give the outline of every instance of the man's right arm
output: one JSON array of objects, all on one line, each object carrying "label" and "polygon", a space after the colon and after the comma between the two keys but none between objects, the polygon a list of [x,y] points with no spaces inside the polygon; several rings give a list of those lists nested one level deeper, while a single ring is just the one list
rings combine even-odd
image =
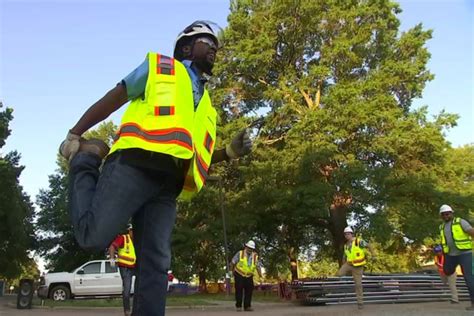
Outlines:
[{"label": "man's right arm", "polygon": [[85,112],[81,118],[71,130],[72,133],[80,136],[94,125],[106,119],[111,114],[125,104],[128,100],[132,100],[143,95],[147,81],[149,64],[147,58],[140,65],[129,74],[116,86],[112,89],[103,97],[94,104]]},{"label": "man's right arm", "polygon": [[237,252],[232,259],[230,263],[230,272],[233,272],[237,263],[238,263],[240,256],[240,252]]},{"label": "man's right arm", "polygon": [[87,110],[76,124],[70,131],[74,134],[81,135],[95,125],[100,122],[104,120],[128,101],[127,90],[124,84],[119,84],[112,89],[103,97],[95,103]]},{"label": "man's right arm", "polygon": [[116,248],[115,248],[114,244],[112,244],[109,246],[108,253],[109,251],[109,256],[110,260],[114,260],[115,256],[115,252]]}]

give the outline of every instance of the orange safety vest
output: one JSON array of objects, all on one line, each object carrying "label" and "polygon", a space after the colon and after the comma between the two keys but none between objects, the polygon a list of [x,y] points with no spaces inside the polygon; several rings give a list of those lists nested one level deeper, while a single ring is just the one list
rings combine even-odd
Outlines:
[{"label": "orange safety vest", "polygon": [[443,270],[444,264],[445,259],[444,254],[439,255],[441,256],[437,255],[434,258],[435,265],[437,266],[439,274],[444,274],[444,268]]},{"label": "orange safety vest", "polygon": [[118,249],[118,262],[119,266],[131,268],[135,268],[136,258],[135,251],[133,243],[129,234],[121,235],[124,239],[124,245]]}]

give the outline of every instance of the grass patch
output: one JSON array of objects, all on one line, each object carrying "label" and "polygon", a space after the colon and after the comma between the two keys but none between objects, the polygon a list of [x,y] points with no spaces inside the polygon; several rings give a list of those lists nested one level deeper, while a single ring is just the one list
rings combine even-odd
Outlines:
[{"label": "grass patch", "polygon": [[[52,307],[122,307],[122,298],[104,298],[102,299],[73,299],[65,301],[54,301],[50,299],[44,300],[43,306]],[[41,299],[35,298],[33,301],[33,305],[40,306],[42,305]]]},{"label": "grass patch", "polygon": [[[194,293],[196,294],[184,295],[169,295],[167,298],[167,306],[183,306],[187,307],[200,306],[207,306],[218,305],[223,302],[234,301],[234,293],[228,296],[224,293],[212,294],[208,294]],[[44,300],[44,306],[51,307],[111,307],[122,307],[122,297],[113,297],[115,298],[89,299],[72,299],[72,300],[56,302],[50,299]],[[253,302],[282,302],[275,294],[271,293],[254,292],[253,297]],[[33,300],[33,305],[37,306],[41,306],[41,301],[38,297]]]}]

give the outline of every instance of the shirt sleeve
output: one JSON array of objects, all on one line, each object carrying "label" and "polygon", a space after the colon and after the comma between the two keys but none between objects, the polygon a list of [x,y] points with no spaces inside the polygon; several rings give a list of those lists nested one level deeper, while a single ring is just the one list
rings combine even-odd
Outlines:
[{"label": "shirt sleeve", "polygon": [[118,235],[112,243],[112,244],[116,249],[120,248],[124,246],[124,239],[122,235]]},{"label": "shirt sleeve", "polygon": [[126,88],[128,99],[129,101],[135,99],[144,95],[147,82],[149,67],[148,59],[144,59],[146,60],[128,75],[119,83],[125,86]]},{"label": "shirt sleeve", "polygon": [[232,259],[232,261],[230,261],[234,264],[237,264],[239,262],[240,258],[240,252],[237,252]]},{"label": "shirt sleeve", "polygon": [[463,219],[461,219],[460,222],[462,229],[466,232],[472,228],[471,224],[467,221]]},{"label": "shirt sleeve", "polygon": [[256,264],[256,266],[260,269],[264,268],[263,267],[260,257],[258,257]]}]

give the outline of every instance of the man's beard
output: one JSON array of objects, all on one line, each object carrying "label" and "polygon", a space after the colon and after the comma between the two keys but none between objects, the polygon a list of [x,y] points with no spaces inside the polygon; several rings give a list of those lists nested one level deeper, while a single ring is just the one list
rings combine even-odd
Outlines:
[{"label": "man's beard", "polygon": [[195,60],[194,61],[195,65],[202,71],[207,74],[211,76],[213,75],[212,73],[213,63],[210,62],[206,59],[197,59]]}]

